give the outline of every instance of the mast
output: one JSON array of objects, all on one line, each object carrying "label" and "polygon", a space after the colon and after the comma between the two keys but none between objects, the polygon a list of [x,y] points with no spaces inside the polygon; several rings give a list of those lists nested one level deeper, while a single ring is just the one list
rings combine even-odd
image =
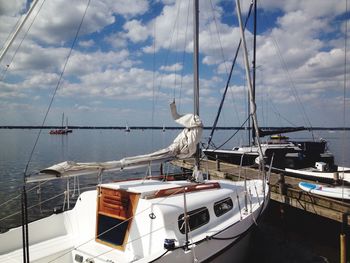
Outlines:
[{"label": "mast", "polygon": [[[253,97],[252,100],[255,101],[255,94],[256,88],[255,90],[256,78],[256,43],[257,25],[257,0],[255,0],[254,3],[254,25],[253,50],[253,59],[252,63],[253,73],[252,94]],[[256,131],[255,132],[256,128],[255,125],[252,125],[252,139],[253,143],[255,143]]]},{"label": "mast", "polygon": [[[24,263],[28,263],[30,262],[29,251],[29,242],[28,219],[27,199],[26,184],[26,173],[27,167],[26,167],[23,178],[22,194],[21,203],[22,225],[22,241],[23,261]],[[33,0],[33,1],[27,13],[21,22],[13,33],[9,40],[1,51],[0,56],[0,63],[13,43],[23,26],[26,22],[32,12],[39,1],[37,0]]]},{"label": "mast", "polygon": [[62,114],[61,128],[62,130],[64,127],[64,111]]},{"label": "mast", "polygon": [[[260,144],[260,140],[256,110],[256,106],[253,95],[252,85],[250,73],[249,68],[248,56],[245,37],[243,27],[241,15],[241,11],[240,4],[239,0],[236,0],[236,5],[239,23],[242,42],[243,51],[245,68],[246,74],[246,78],[248,83],[250,102],[250,110],[252,115],[253,123],[256,129],[256,136],[258,148],[259,156],[259,164],[265,165],[264,164],[264,162],[262,149]],[[262,170],[265,175],[265,170],[263,166]]]},{"label": "mast", "polygon": [[[256,42],[257,22],[257,0],[254,0],[253,4],[254,6],[254,10],[253,31],[253,50],[252,71],[253,75],[252,86],[252,100],[255,101],[255,93],[256,73]],[[248,130],[248,141],[249,147],[252,143],[255,144],[256,134],[256,128],[254,124],[253,117],[251,116],[252,112],[250,110],[250,96],[248,93],[248,127],[251,128],[251,131]]]},{"label": "mast", "polygon": [[37,0],[33,0],[32,4],[29,9],[27,13],[22,21],[18,26],[8,42],[1,52],[0,55],[0,63],[1,61],[7,52],[9,48],[12,44],[19,32],[23,26],[33,10],[38,2],[40,2]]},{"label": "mast", "polygon": [[[193,34],[194,50],[193,61],[194,73],[193,71],[194,79],[194,87],[193,85],[194,93],[194,115],[200,116],[199,115],[199,68],[198,64],[199,42],[198,40],[199,36],[198,27],[199,29],[199,2],[198,0],[194,0],[193,5],[194,3],[193,10],[194,14],[193,15],[194,19],[193,24]],[[197,148],[195,156],[195,164],[199,169],[199,165],[200,151],[199,144],[197,144]]]}]

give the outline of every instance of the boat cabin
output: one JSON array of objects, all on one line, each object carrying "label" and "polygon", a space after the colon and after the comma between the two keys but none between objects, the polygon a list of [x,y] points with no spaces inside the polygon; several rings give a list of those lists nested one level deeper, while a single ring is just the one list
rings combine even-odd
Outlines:
[{"label": "boat cabin", "polygon": [[[98,194],[97,200],[96,219],[96,233],[95,238],[96,242],[124,251],[128,243],[130,233],[140,232],[140,229],[135,230],[140,222],[153,221],[158,223],[155,225],[164,225],[164,230],[168,229],[172,229],[173,233],[168,235],[172,239],[176,238],[178,240],[185,234],[183,200],[185,194],[197,195],[204,190],[209,190],[220,189],[220,183],[208,183],[198,184],[185,181],[168,183],[152,180],[136,180],[123,182],[117,184],[113,183],[100,185],[97,190]],[[192,231],[204,225],[209,223],[210,219],[209,209],[207,207],[207,202],[202,202],[192,210],[187,211],[189,229]],[[227,196],[212,204],[216,216],[220,216],[227,212],[233,208],[233,202],[231,198]],[[173,221],[173,225],[164,223]],[[192,204],[193,201],[187,200],[188,204]]]},{"label": "boat cabin", "polygon": [[[171,248],[184,246],[186,242],[186,232],[190,234],[194,240],[203,240],[217,229],[222,229],[229,226],[235,220],[240,220],[240,210],[243,205],[244,196],[237,197],[233,188],[238,187],[237,193],[243,193],[243,184],[234,185],[231,181],[226,184],[215,182],[198,184],[187,181],[176,181],[168,182],[153,180],[134,180],[122,182],[103,184],[97,188],[98,195],[97,200],[95,242],[108,247],[137,259],[155,253],[160,250],[164,252],[164,247]],[[187,230],[184,221],[188,218]],[[186,209],[183,208],[186,201]]]}]

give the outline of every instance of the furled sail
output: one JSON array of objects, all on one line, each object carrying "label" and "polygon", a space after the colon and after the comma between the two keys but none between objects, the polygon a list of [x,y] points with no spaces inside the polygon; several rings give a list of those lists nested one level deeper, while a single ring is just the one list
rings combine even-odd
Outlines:
[{"label": "furled sail", "polygon": [[113,171],[131,168],[135,168],[149,165],[151,163],[168,161],[176,158],[178,159],[182,159],[190,157],[196,152],[196,146],[199,142],[201,138],[203,126],[199,117],[193,114],[180,115],[177,113],[175,101],[170,105],[173,118],[179,124],[185,127],[179,135],[174,139],[173,143],[166,148],[157,151],[149,154],[127,157],[117,161],[78,163],[71,161],[66,161],[52,166],[41,171],[39,176],[36,176],[32,178],[28,178],[28,182],[40,181],[45,179],[60,177],[75,176],[94,173],[101,171]]}]

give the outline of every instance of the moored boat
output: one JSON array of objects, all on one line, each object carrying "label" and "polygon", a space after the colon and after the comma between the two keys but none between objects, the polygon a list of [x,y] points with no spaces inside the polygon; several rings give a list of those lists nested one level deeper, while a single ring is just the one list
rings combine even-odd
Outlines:
[{"label": "moored boat", "polygon": [[[317,162],[323,162],[330,166],[334,165],[334,155],[326,150],[326,141],[322,140],[318,141],[311,141],[289,140],[288,136],[281,140],[279,136],[277,141],[273,139],[261,144],[266,161],[267,164],[273,161],[272,166],[273,168],[282,169],[286,168],[295,169],[304,169],[312,166]],[[251,166],[255,164],[255,160],[258,156],[258,148],[255,144],[250,146],[235,147],[232,149],[205,149],[203,151],[209,160],[217,160],[238,165]]]},{"label": "moored boat", "polygon": [[349,184],[350,184],[350,168],[348,167],[343,167],[337,166],[329,167],[327,163],[321,162],[316,162],[314,167],[310,167],[302,169],[295,169],[285,168],[283,172],[289,175],[298,177],[302,177],[317,181],[323,181],[336,182],[343,181]]},{"label": "moored boat", "polygon": [[350,200],[350,188],[342,186],[328,186],[324,185],[305,182],[300,182],[298,187],[305,191],[310,193],[327,197],[339,199]]},{"label": "moored boat", "polygon": [[56,129],[50,130],[49,134],[54,135],[66,135],[70,133],[72,133],[73,130],[68,128],[68,118],[66,118],[66,124],[65,128],[63,125],[64,119],[64,112],[62,115],[62,128],[58,129]]},{"label": "moored boat", "polygon": [[[78,199],[76,205],[72,210],[33,222],[29,224],[29,239],[31,262],[167,262],[176,262],[180,257],[182,262],[188,262],[220,259],[220,262],[237,262],[245,256],[243,247],[247,244],[249,232],[259,218],[267,204],[261,181],[247,181],[246,192],[244,182],[226,182],[210,181],[200,184],[187,181],[160,181],[152,180],[137,180],[98,185],[97,190],[85,192]],[[7,262],[20,261],[22,256],[22,241],[20,237],[22,231],[20,227],[0,235],[1,246],[0,251],[0,262]],[[245,197],[249,201],[246,208],[244,202]]]}]

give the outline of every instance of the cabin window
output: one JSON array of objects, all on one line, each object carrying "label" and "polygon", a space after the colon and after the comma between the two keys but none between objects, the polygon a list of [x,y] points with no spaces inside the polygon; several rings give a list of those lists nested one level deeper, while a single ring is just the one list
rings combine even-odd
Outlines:
[{"label": "cabin window", "polygon": [[[189,224],[189,228],[188,230],[189,232],[194,230],[208,223],[210,219],[208,210],[205,206],[201,208],[191,211],[187,213],[189,217],[188,224]],[[184,214],[181,214],[178,218],[178,225],[179,229],[182,234],[186,234],[185,233]]]},{"label": "cabin window", "polygon": [[233,208],[233,203],[231,198],[229,197],[215,203],[214,204],[214,212],[217,217],[218,217],[228,212],[229,211]]}]

